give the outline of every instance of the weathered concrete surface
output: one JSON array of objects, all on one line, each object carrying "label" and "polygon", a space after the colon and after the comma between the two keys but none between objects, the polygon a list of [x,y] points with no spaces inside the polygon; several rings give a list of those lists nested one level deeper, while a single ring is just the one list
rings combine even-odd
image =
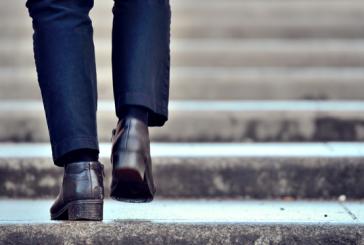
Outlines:
[{"label": "weathered concrete surface", "polygon": [[354,225],[314,225],[274,224],[270,225],[250,224],[192,224],[154,223],[146,221],[122,221],[114,223],[102,223],[86,222],[51,224],[9,225],[0,225],[1,230],[0,232],[1,236],[0,241],[4,244],[98,244],[126,244],[124,245],[163,244],[268,244],[276,245],[281,244],[290,244],[294,245],[303,244],[364,244],[363,237],[364,226]]},{"label": "weathered concrete surface", "polygon": [[49,222],[48,210],[53,201],[1,201],[0,222],[0,244],[7,244],[363,244],[364,226],[362,220],[362,216],[358,215],[358,209],[351,206],[362,207],[360,203],[347,203],[343,204],[314,202],[172,202],[168,201],[156,202],[146,205],[111,202],[105,202],[104,222]]},{"label": "weathered concrete surface", "polygon": [[[348,199],[364,199],[364,192],[362,187],[364,183],[364,157],[248,157],[153,157],[153,171],[157,189],[156,198],[186,198],[190,199],[205,198],[223,199],[227,198],[248,199],[280,199],[284,197],[292,197],[296,199],[309,199],[332,200],[341,195],[346,195]],[[42,158],[0,158],[0,197],[7,198],[41,198],[54,197],[58,194],[60,185],[62,181],[62,169],[54,166],[50,158],[40,157]],[[101,161],[105,164],[106,177],[104,178],[105,196],[109,197],[111,178],[111,165],[108,157],[102,157]]]},{"label": "weathered concrete surface", "polygon": [[[313,67],[317,66],[328,67],[362,67],[364,64],[364,41],[361,39],[357,40],[347,39],[304,39],[300,40],[278,39],[171,39],[171,67],[189,66],[206,67],[237,67],[241,66],[250,67]],[[31,38],[21,39],[8,39],[0,39],[0,66],[29,66],[34,65],[34,58]],[[111,38],[94,38],[95,44],[96,62],[99,67],[111,66]]]},{"label": "weathered concrete surface", "polygon": [[[364,100],[364,84],[362,80],[364,76],[364,69],[347,67],[339,68],[230,68],[177,67],[171,69],[170,100],[308,100]],[[25,68],[15,68],[9,67],[0,68],[0,100],[36,100],[41,101],[41,95],[39,86],[37,81],[36,68],[34,66]],[[111,67],[99,67],[97,70],[98,84],[98,98],[101,100],[109,100],[113,98],[112,77]]]},{"label": "weathered concrete surface", "polygon": [[[311,109],[303,110],[296,108],[268,111],[259,107],[256,111],[246,110],[229,111],[226,103],[227,110],[187,110],[175,108],[170,110],[168,122],[161,128],[150,128],[150,136],[152,141],[157,142],[303,142],[342,141],[364,141],[364,114],[360,106],[356,109],[350,110],[339,110]],[[49,139],[45,116],[40,104],[40,110],[0,110],[0,141],[25,142],[48,142]],[[111,131],[118,122],[111,106],[111,110],[98,110],[98,134],[100,142],[109,142],[111,137]],[[289,106],[290,102],[282,103]]]}]

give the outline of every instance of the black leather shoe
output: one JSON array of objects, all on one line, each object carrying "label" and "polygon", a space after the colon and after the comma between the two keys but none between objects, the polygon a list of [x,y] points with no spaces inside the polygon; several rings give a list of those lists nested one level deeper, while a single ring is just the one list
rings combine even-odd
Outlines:
[{"label": "black leather shoe", "polygon": [[76,162],[71,164],[67,164],[64,168],[64,172],[63,183],[58,196],[50,210],[52,220],[103,220],[103,201],[104,197],[103,174],[103,164],[99,162]]},{"label": "black leather shoe", "polygon": [[148,126],[140,120],[132,117],[125,117],[124,119],[120,120],[115,131],[113,129],[111,162],[113,166],[111,188],[111,192],[110,197],[115,200],[124,202],[141,203],[150,202],[153,200],[156,190],[152,174],[152,166],[150,152],[150,144]]}]

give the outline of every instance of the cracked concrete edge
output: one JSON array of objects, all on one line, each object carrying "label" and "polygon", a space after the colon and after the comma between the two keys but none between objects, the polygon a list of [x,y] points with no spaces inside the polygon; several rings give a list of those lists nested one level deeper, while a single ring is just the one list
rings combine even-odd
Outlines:
[{"label": "cracked concrete edge", "polygon": [[338,224],[334,225],[320,224],[315,225],[295,224],[266,224],[262,223],[254,224],[202,224],[155,223],[150,221],[127,221],[101,222],[68,222],[46,223],[12,224],[0,224],[0,244],[136,244],[247,244],[357,244],[364,244],[363,233],[364,235],[364,225],[342,225]]},{"label": "cracked concrete edge", "polygon": [[[340,195],[345,195],[350,200],[363,199],[362,191],[364,170],[363,158],[356,157],[338,158],[282,158],[278,157],[264,158],[241,158],[237,157],[215,158],[177,158],[159,157],[153,159],[153,173],[157,188],[156,198],[180,199],[178,198],[197,199],[211,198],[216,199],[280,199],[286,197],[291,197],[298,199],[336,200]],[[55,167],[50,158],[25,158],[0,159],[0,198],[54,198],[59,192],[59,187],[62,181],[62,168]],[[99,160],[104,163],[106,176],[104,180],[105,196],[108,197],[110,192],[111,172],[111,165],[108,158],[103,158]]]}]

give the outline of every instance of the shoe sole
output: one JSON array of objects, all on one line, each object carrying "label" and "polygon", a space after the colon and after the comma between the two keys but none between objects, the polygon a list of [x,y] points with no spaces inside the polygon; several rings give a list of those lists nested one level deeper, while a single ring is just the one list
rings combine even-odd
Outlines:
[{"label": "shoe sole", "polygon": [[153,201],[154,193],[151,189],[146,176],[146,169],[143,157],[140,154],[132,152],[124,152],[121,159],[114,156],[112,157],[111,162],[118,161],[117,168],[113,170],[113,177],[117,182],[116,186],[111,191],[110,197],[114,200],[123,202],[134,203],[147,203]]},{"label": "shoe sole", "polygon": [[51,214],[51,220],[82,220],[99,221],[103,220],[103,201],[101,200],[77,200],[79,201],[74,201],[67,204],[58,212],[54,214]]}]

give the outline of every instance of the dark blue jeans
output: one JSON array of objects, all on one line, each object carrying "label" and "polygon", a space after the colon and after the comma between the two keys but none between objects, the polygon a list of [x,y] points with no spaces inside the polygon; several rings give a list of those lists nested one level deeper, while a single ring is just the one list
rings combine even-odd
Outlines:
[{"label": "dark blue jeans", "polygon": [[[26,5],[33,20],[34,36],[34,53],[40,87],[44,104],[54,160],[73,150],[85,148],[98,150],[97,128],[96,124],[97,94],[96,70],[92,23],[88,15],[93,6],[93,0],[28,0]],[[115,0],[113,11],[114,16],[112,36],[112,62],[114,95],[116,112],[122,107],[127,105],[142,106],[149,110],[149,126],[162,126],[168,117],[170,54],[169,49],[171,12],[168,0]]]}]

